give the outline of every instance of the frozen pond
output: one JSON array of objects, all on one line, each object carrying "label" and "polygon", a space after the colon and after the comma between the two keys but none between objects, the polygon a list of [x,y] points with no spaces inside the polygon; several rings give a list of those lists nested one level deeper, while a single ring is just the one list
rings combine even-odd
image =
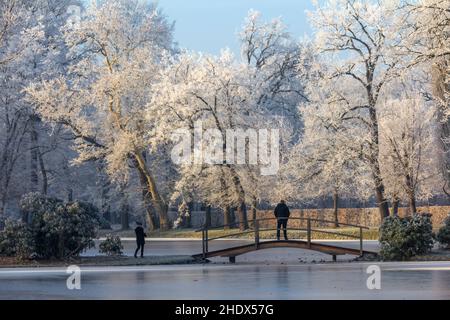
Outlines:
[{"label": "frozen pond", "polygon": [[[83,267],[81,273],[81,290],[68,290],[66,286],[67,275],[65,269],[52,268],[26,269],[0,269],[0,299],[389,299],[450,299],[450,263],[379,263],[381,270],[381,290],[369,290],[366,284],[368,276],[367,269],[373,263],[348,263],[342,262],[353,260],[353,256],[343,256],[338,258],[342,263],[329,263],[331,256],[304,250],[288,249],[271,249],[251,253],[237,258],[237,265],[228,264],[226,259],[214,258],[211,264],[199,265],[126,267]],[[201,241],[148,241],[146,255],[189,255],[201,252]],[[217,241],[211,246],[211,250],[248,243],[244,241]],[[331,241],[325,243],[358,248],[358,242],[345,242]],[[125,254],[132,255],[134,251],[134,241],[125,241]],[[378,242],[365,242],[365,250],[377,250]],[[89,256],[98,254],[97,248],[85,253]],[[314,261],[319,263],[304,263]]]},{"label": "frozen pond", "polygon": [[107,268],[102,267],[90,268],[82,268],[81,277],[81,290],[68,290],[66,286],[67,275],[64,269],[47,268],[43,269],[0,269],[0,299],[197,299],[201,300],[210,299],[450,299],[450,263],[388,263],[378,264],[381,268],[381,290],[368,290],[366,285],[367,277],[366,271],[370,263],[343,263],[339,264],[253,265],[249,264],[225,265],[218,264],[177,266],[123,267]]}]

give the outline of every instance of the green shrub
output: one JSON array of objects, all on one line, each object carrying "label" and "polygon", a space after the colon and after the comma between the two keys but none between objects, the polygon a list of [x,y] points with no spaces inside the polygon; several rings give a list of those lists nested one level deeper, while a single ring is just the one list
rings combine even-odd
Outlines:
[{"label": "green shrub", "polygon": [[439,242],[441,246],[446,248],[450,248],[450,215],[445,219],[444,224],[444,226],[439,230],[436,238],[438,242]]},{"label": "green shrub", "polygon": [[415,214],[411,217],[402,218],[398,217],[389,217],[384,220],[380,228],[380,242],[381,248],[380,255],[383,260],[405,260],[411,257],[429,252],[433,246],[433,237],[431,215],[427,214]]},{"label": "green shrub", "polygon": [[35,246],[31,231],[26,224],[9,219],[5,221],[4,229],[0,233],[0,254],[7,256],[15,256],[21,259],[25,259],[31,257],[34,253]]},{"label": "green shrub", "polygon": [[[21,199],[20,204],[21,209],[29,222],[26,227],[29,232],[32,239],[32,251],[37,258],[66,258],[78,255],[86,249],[94,246],[93,240],[97,234],[99,221],[94,206],[80,202],[76,202],[65,204],[60,200],[53,198],[49,198],[37,193],[31,193],[26,195]],[[13,235],[2,232],[4,238],[13,239]]]},{"label": "green shrub", "polygon": [[100,253],[103,253],[112,256],[122,255],[123,254],[122,249],[123,251],[123,248],[120,237],[118,236],[107,235],[106,240],[102,242],[99,246],[100,250]]},{"label": "green shrub", "polygon": [[29,193],[22,196],[21,200],[19,202],[19,206],[23,217],[28,217],[27,222],[31,222],[35,216],[41,216],[47,212],[56,210],[59,205],[63,205],[63,201],[55,198],[47,197],[39,193]]},{"label": "green shrub", "polygon": [[82,210],[76,202],[68,205],[59,204],[52,210],[40,215],[34,215],[31,226],[36,240],[38,255],[44,258],[63,258],[76,256],[85,249],[93,247],[94,244],[92,239],[96,238],[98,224],[97,220]]}]

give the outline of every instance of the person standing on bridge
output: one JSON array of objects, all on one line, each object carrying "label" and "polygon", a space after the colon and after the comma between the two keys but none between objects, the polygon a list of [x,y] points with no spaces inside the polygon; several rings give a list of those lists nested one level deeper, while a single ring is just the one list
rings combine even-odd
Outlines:
[{"label": "person standing on bridge", "polygon": [[274,211],[275,216],[277,219],[277,239],[279,242],[280,238],[280,230],[282,226],[283,228],[284,238],[287,242],[288,241],[287,232],[287,228],[288,220],[290,216],[290,212],[289,209],[284,200],[281,200],[279,204],[276,207]]},{"label": "person standing on bridge", "polygon": [[141,222],[137,222],[137,227],[135,228],[136,240],[137,244],[137,248],[135,252],[134,257],[137,258],[138,251],[141,250],[141,258],[145,257],[144,256],[144,249],[146,233],[145,233]]}]

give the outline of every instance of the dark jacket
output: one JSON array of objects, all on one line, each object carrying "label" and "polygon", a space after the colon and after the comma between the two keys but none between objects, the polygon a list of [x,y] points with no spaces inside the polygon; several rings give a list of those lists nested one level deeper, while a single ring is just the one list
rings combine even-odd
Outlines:
[{"label": "dark jacket", "polygon": [[290,213],[289,209],[286,204],[280,203],[276,206],[276,207],[274,211],[275,217],[280,218],[288,218],[290,217]]},{"label": "dark jacket", "polygon": [[140,244],[144,244],[145,242],[145,237],[148,235],[146,235],[142,226],[138,226],[135,230],[136,238],[137,243]]}]

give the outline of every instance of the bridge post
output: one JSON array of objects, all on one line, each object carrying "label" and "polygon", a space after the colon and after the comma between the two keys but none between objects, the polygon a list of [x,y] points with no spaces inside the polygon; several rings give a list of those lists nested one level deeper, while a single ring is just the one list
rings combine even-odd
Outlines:
[{"label": "bridge post", "polygon": [[257,250],[259,246],[259,240],[260,242],[259,235],[259,222],[256,218],[254,221],[255,243],[255,246]]},{"label": "bridge post", "polygon": [[363,229],[362,227],[358,228],[360,229],[360,255],[362,258],[363,254]]},{"label": "bridge post", "polygon": [[311,220],[309,217],[307,220],[307,243],[309,248],[311,248]]},{"label": "bridge post", "polygon": [[208,227],[206,227],[205,230],[205,246],[206,254],[207,254],[209,250],[208,245]]},{"label": "bridge post", "polygon": [[202,248],[203,260],[206,260],[206,254],[205,239],[205,229],[202,229]]}]

